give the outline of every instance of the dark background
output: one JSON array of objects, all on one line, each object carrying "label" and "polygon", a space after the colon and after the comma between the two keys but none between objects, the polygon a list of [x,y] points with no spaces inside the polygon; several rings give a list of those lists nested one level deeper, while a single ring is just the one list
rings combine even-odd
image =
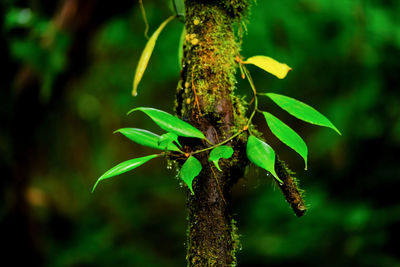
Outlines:
[{"label": "dark background", "polygon": [[[186,205],[186,189],[180,186],[174,169],[168,169],[165,160],[157,159],[131,172],[100,183],[94,194],[90,193],[93,184],[104,171],[125,160],[150,154],[152,150],[135,144],[112,131],[124,127],[138,127],[161,133],[159,129],[142,114],[125,115],[129,109],[139,106],[150,106],[172,112],[176,85],[179,77],[178,44],[183,24],[175,20],[168,25],[160,36],[136,98],[130,96],[132,80],[138,59],[146,43],[143,33],[145,27],[137,1],[99,1],[1,0],[1,15],[0,135],[0,234],[4,249],[0,253],[4,262],[10,257],[14,267],[24,263],[34,266],[185,266]],[[280,80],[254,67],[250,67],[258,92],[276,92],[291,96],[314,106],[329,118],[342,131],[342,137],[329,129],[309,125],[292,118],[267,99],[261,98],[261,107],[276,114],[303,137],[309,148],[309,171],[304,171],[301,157],[273,137],[260,116],[255,119],[268,141],[297,174],[306,193],[309,212],[302,218],[296,218],[271,180],[264,172],[251,168],[234,189],[233,206],[241,237],[241,249],[238,254],[239,266],[400,266],[398,247],[400,235],[400,179],[399,149],[400,145],[400,0],[341,0],[259,1],[249,16],[248,32],[243,39],[242,56],[267,55],[291,66],[293,70],[286,79]],[[161,22],[173,13],[169,1],[144,0],[151,34]],[[246,82],[238,81],[238,92],[250,101],[250,88]]]}]

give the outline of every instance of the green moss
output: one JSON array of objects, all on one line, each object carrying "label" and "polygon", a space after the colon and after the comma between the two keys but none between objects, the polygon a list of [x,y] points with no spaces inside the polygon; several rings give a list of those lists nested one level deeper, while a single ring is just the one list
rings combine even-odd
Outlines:
[{"label": "green moss", "polygon": [[[182,80],[177,90],[178,101],[177,106],[179,115],[201,129],[214,129],[220,141],[228,135],[233,134],[242,129],[247,124],[246,113],[247,103],[241,98],[235,95],[236,73],[238,65],[235,59],[239,54],[240,49],[238,39],[233,30],[233,23],[237,22],[243,15],[248,5],[248,0],[229,0],[222,1],[206,0],[202,1],[186,0],[186,34],[184,44],[184,57],[181,78]],[[221,217],[213,217],[212,223],[205,213],[201,203],[207,202],[208,198],[202,198],[200,204],[200,194],[195,193],[199,199],[189,197],[188,207],[190,216],[188,238],[188,252],[187,261],[189,266],[221,266],[221,261],[233,266],[237,265],[236,254],[239,248],[239,240],[234,220],[230,220],[232,215],[221,212]],[[232,160],[236,165],[229,165],[235,172],[225,174],[220,181],[221,188],[228,188],[239,173],[241,166],[247,162],[238,156],[244,156],[243,149],[248,135],[244,134],[240,139],[234,139],[235,155]],[[210,231],[210,224],[217,235],[207,235]],[[203,173],[202,179],[210,179],[211,175]],[[223,198],[215,200],[215,194],[211,196],[212,200],[221,203]],[[207,161],[206,154],[204,160]]]},{"label": "green moss", "polygon": [[226,9],[229,10],[230,15],[233,17],[241,17],[245,15],[249,7],[249,1],[237,0],[225,0],[224,3],[223,3]]},{"label": "green moss", "polygon": [[240,237],[238,233],[238,229],[236,225],[237,221],[232,218],[231,223],[231,234],[232,246],[233,248],[231,253],[233,260],[231,266],[237,266],[237,259],[236,255],[237,253],[241,248]]},{"label": "green moss", "polygon": [[186,33],[184,47],[186,59],[191,59],[184,62],[186,76],[184,82],[189,85],[188,89],[183,94],[183,99],[191,99],[182,105],[182,114],[186,114],[191,110],[195,109],[194,105],[200,105],[204,115],[214,113],[217,105],[222,98],[227,96],[221,92],[233,92],[236,80],[235,76],[236,70],[236,66],[235,57],[238,53],[239,49],[235,36],[232,29],[232,18],[227,11],[220,6],[219,7],[211,4],[194,4],[188,5],[187,12]]}]

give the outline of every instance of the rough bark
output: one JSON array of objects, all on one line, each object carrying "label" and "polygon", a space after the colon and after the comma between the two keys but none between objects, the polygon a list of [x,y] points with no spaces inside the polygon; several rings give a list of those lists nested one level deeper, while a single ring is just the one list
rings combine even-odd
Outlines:
[{"label": "rough bark", "polygon": [[[238,64],[235,60],[239,55],[240,45],[234,33],[233,24],[241,20],[248,7],[248,0],[186,0],[185,40],[184,45],[181,76],[177,90],[176,112],[179,117],[200,129],[213,144],[221,142],[244,128],[247,124],[248,119],[245,114],[246,108],[241,99],[234,94],[236,80],[235,75]],[[203,168],[199,176],[193,182],[194,195],[189,193],[187,203],[189,224],[188,228],[187,257],[188,266],[233,266],[237,264],[235,253],[239,245],[235,224],[231,210],[231,188],[243,174],[248,161],[246,155],[247,132],[245,130],[242,134],[225,144],[233,147],[235,154],[228,160],[220,160],[221,172],[217,170],[213,164],[208,161],[209,151],[193,155],[202,163]],[[276,169],[279,176],[285,183],[279,185],[283,193],[298,217],[304,215],[305,207],[295,179],[290,171],[282,161],[277,160]],[[207,143],[196,140],[187,141],[184,145],[184,149],[188,153],[211,146]],[[258,134],[254,128],[251,133]]]},{"label": "rough bark", "polygon": [[[182,118],[203,131],[207,138],[214,144],[224,140],[245,126],[244,108],[240,100],[233,93],[236,81],[235,77],[236,67],[235,57],[239,51],[239,47],[233,31],[233,23],[247,7],[247,3],[243,1],[202,1],[186,0],[186,33],[184,47],[183,67],[177,93],[177,100],[176,113]],[[223,172],[219,172],[213,165],[208,162],[208,152],[194,155],[201,161],[203,168],[202,173],[195,179],[193,187],[195,194],[188,196],[188,217],[189,223],[187,256],[188,266],[231,266],[236,264],[235,252],[238,246],[230,205],[231,191],[232,186],[243,174],[244,168],[247,162],[245,158],[245,135],[225,144],[233,147],[235,151],[234,155],[229,161],[221,160],[220,164]],[[209,144],[193,141],[187,144],[189,151],[209,146]]]}]

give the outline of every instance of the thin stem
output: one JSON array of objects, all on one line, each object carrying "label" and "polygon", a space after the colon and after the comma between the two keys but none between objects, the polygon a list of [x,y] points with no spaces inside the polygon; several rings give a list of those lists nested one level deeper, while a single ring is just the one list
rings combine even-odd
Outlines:
[{"label": "thin stem", "polygon": [[192,75],[191,73],[192,79],[191,81],[192,85],[192,89],[194,93],[196,103],[198,108],[199,114],[201,117],[202,115],[200,107],[198,98],[194,83],[194,69],[195,65],[193,65],[192,70]]},{"label": "thin stem", "polygon": [[182,151],[178,148],[178,151],[176,151],[182,154],[185,155],[186,153]]},{"label": "thin stem", "polygon": [[144,35],[146,38],[147,39],[149,39],[148,33],[149,27],[146,14],[142,0],[139,0],[140,7],[143,18],[145,24],[145,28]]},{"label": "thin stem", "polygon": [[210,168],[216,181],[218,188],[219,191],[222,199],[224,202],[226,206],[227,204],[227,203],[223,195],[223,193],[218,180],[217,175],[216,175],[213,167]]},{"label": "thin stem", "polygon": [[[246,67],[243,64],[243,69],[246,76],[252,89],[254,96],[254,109],[247,123],[248,128],[249,127],[254,116],[258,108],[258,101],[257,92],[254,83],[250,74]],[[251,134],[250,127],[249,129],[249,130]]]},{"label": "thin stem", "polygon": [[242,79],[245,79],[246,78],[244,73],[243,68],[244,67],[242,63],[242,62],[239,57],[238,58],[240,61],[238,65],[239,65],[239,67],[241,74]]},{"label": "thin stem", "polygon": [[186,155],[186,153],[179,149],[179,148],[177,145],[178,151],[172,150],[174,151],[168,150],[167,149],[167,145],[165,148],[165,151],[157,155],[167,155],[167,153],[176,152],[180,153],[181,154]]},{"label": "thin stem", "polygon": [[223,141],[219,143],[204,149],[198,150],[193,152],[192,154],[196,154],[210,150],[214,148],[222,145],[228,142],[233,139],[237,136],[243,132],[243,130],[239,130],[239,131],[227,139],[226,139]]},{"label": "thin stem", "polygon": [[206,140],[205,138],[206,142],[212,146],[216,145],[215,144],[211,142],[211,141],[206,138]]}]

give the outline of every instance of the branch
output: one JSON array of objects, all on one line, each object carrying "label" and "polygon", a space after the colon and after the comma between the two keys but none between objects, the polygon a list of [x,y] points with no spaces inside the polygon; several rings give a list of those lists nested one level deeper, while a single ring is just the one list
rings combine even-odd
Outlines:
[{"label": "branch", "polygon": [[286,199],[295,213],[298,218],[304,215],[307,209],[305,204],[303,198],[304,191],[299,188],[297,179],[292,175],[296,174],[290,170],[284,162],[277,158],[276,160],[275,167],[278,177],[284,182],[283,184],[277,183]]}]

